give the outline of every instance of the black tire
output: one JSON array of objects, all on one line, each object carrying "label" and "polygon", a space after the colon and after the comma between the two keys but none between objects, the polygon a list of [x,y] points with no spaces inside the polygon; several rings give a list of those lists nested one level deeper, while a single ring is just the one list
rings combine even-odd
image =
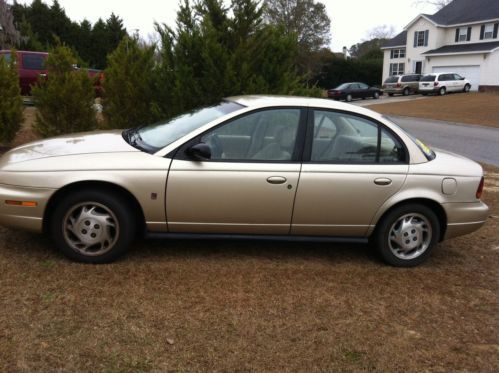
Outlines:
[{"label": "black tire", "polygon": [[374,92],[373,95],[374,100],[375,99],[379,99],[380,94],[378,93],[380,92]]},{"label": "black tire", "polygon": [[424,96],[427,96],[429,94],[427,93],[420,93]]},{"label": "black tire", "polygon": [[[373,240],[380,255],[387,264],[398,267],[411,267],[416,266],[422,263],[430,256],[432,251],[438,243],[441,229],[439,221],[436,215],[431,209],[426,206],[417,204],[406,204],[395,208],[384,216],[378,224],[373,235]],[[400,232],[401,239],[410,244],[412,244],[411,239],[412,237],[416,242],[420,234],[422,240],[427,242],[427,247],[423,250],[424,245],[418,247],[403,253],[399,252],[397,256],[394,252],[398,250],[404,251],[389,239],[392,228],[396,230],[400,218],[415,215],[415,221],[418,222],[429,231],[425,233],[417,232],[410,226]],[[401,256],[406,255],[406,258],[401,258]]]},{"label": "black tire", "polygon": [[346,97],[346,102],[351,102],[352,100],[352,95],[348,94]]},{"label": "black tire", "polygon": [[409,88],[405,88],[403,91],[403,95],[406,96],[407,96],[411,93],[410,92]]},{"label": "black tire", "polygon": [[442,96],[446,94],[446,89],[445,87],[441,87],[439,90],[439,95]]},{"label": "black tire", "polygon": [[470,92],[471,86],[470,84],[466,84],[463,89],[463,92],[468,93]]},{"label": "black tire", "polygon": [[394,93],[388,93],[389,96],[392,97],[394,96]]},{"label": "black tire", "polygon": [[[64,196],[58,203],[51,217],[49,224],[50,233],[55,243],[62,253],[71,259],[79,262],[101,264],[112,262],[116,260],[126,252],[134,240],[136,232],[136,219],[132,214],[131,209],[128,202],[118,194],[101,190],[81,190]],[[107,223],[102,223],[103,227],[100,227],[98,223],[94,227],[107,232],[106,236],[111,235],[108,229],[114,230],[114,237],[112,242],[108,244],[106,248],[102,249],[102,253],[95,252],[87,255],[72,247],[69,242],[71,239],[66,237],[73,235],[74,241],[78,240],[74,234],[67,228],[63,228],[64,222],[71,218],[70,212],[79,208],[86,208],[93,205],[98,209],[102,206],[102,211],[112,213],[112,219],[100,218],[107,215],[101,215],[95,214],[94,216],[108,221],[112,221],[116,228],[108,228],[103,226]],[[94,221],[90,225],[97,223],[99,221]],[[86,228],[81,225],[78,226]]]}]

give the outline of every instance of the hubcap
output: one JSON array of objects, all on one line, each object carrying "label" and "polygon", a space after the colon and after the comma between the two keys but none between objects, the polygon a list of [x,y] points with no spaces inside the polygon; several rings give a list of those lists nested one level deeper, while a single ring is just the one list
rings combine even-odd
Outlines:
[{"label": "hubcap", "polygon": [[110,209],[103,205],[95,202],[85,202],[72,207],[66,215],[63,221],[63,227],[64,237],[69,246],[81,254],[88,256],[95,256],[102,255],[109,251],[114,246],[119,235],[119,226],[118,221],[115,215]]},{"label": "hubcap", "polygon": [[426,217],[420,214],[415,213],[411,214],[407,214],[399,218],[390,228],[388,242],[390,250],[397,258],[407,260],[413,259],[424,253],[429,247],[432,237],[432,230],[431,225]]}]

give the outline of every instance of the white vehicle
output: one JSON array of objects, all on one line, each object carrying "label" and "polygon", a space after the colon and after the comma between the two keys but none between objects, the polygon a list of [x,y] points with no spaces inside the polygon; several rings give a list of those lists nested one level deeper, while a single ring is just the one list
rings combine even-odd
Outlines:
[{"label": "white vehicle", "polygon": [[432,73],[423,76],[419,83],[419,92],[424,95],[431,93],[437,93],[440,95],[444,95],[449,92],[469,92],[471,88],[471,84],[469,80],[468,80],[456,73]]}]

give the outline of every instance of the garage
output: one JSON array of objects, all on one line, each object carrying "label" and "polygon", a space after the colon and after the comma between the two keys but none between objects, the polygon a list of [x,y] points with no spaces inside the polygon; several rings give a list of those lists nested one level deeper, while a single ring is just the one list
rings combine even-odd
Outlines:
[{"label": "garage", "polygon": [[447,72],[452,72],[457,73],[469,80],[471,84],[471,91],[477,91],[479,87],[480,83],[480,66],[434,66],[432,72],[436,73]]}]

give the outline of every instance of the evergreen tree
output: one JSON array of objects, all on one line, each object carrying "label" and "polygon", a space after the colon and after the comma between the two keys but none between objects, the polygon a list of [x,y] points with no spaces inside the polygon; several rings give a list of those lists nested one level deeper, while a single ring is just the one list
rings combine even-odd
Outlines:
[{"label": "evergreen tree", "polygon": [[74,70],[74,65],[77,61],[70,48],[64,45],[60,45],[51,50],[46,63],[49,79],[40,82],[32,91],[38,111],[34,128],[38,133],[44,137],[52,136],[75,132],[92,130],[96,128],[96,116],[93,108],[94,98],[94,91],[92,82],[89,78],[87,72],[83,70]]},{"label": "evergreen tree", "polygon": [[114,52],[109,56],[108,67],[105,72],[104,91],[104,97],[103,104],[106,123],[109,128],[128,128],[151,123],[158,119],[155,103],[154,80],[154,54],[155,46],[147,47],[141,47],[137,38],[125,37]]},{"label": "evergreen tree", "polygon": [[18,71],[16,64],[16,56],[15,51],[11,51],[10,63],[4,57],[0,57],[0,142],[5,144],[10,142],[20,128],[23,117],[23,105],[20,91]]}]

